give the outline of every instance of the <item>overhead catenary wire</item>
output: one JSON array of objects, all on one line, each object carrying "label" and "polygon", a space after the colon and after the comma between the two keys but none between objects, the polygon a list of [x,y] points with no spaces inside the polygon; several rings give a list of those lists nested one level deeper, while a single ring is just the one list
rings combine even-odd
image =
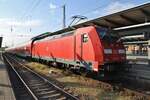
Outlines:
[{"label": "overhead catenary wire", "polygon": [[[92,9],[81,13],[77,15],[79,15],[87,17],[87,19],[89,18],[85,15],[88,15],[93,13],[93,12],[99,9],[104,8],[109,4],[106,4],[108,3],[104,4]],[[70,20],[70,18],[66,19],[69,20]],[[77,21],[76,25],[78,23]],[[72,17],[72,16],[71,15],[71,17]],[[70,26],[70,25],[69,24],[69,26]]]},{"label": "overhead catenary wire", "polygon": [[[32,8],[27,11],[26,12],[22,17],[22,19],[26,17],[31,16],[30,13],[33,12],[34,9],[36,9],[36,7],[40,4],[41,0],[37,0],[35,3],[34,2],[31,3],[34,3],[32,6],[33,7],[29,7]],[[106,4],[105,4],[103,5],[102,5],[93,9],[79,14],[80,15],[87,15],[93,13],[93,11],[97,10],[98,9],[102,8],[106,6]],[[69,20],[70,20],[70,18],[66,19]],[[58,9],[60,7],[55,8]],[[59,25],[61,23],[56,24]],[[31,20],[31,19],[30,18],[30,20]]]},{"label": "overhead catenary wire", "polygon": [[[30,4],[29,2],[29,5],[26,6],[25,9],[28,9],[32,7],[35,1],[36,0],[32,0]],[[28,10],[24,10],[22,14],[19,18],[21,19],[25,18],[24,17],[28,12]]]},{"label": "overhead catenary wire", "polygon": [[[108,3],[106,3],[104,4],[99,6],[92,9],[78,14],[78,15],[82,15],[85,16],[91,14],[95,11],[99,10],[100,9],[106,9],[106,8],[108,5]],[[56,23],[55,26],[58,26],[59,25],[60,27],[60,22],[58,23]],[[65,19],[68,20],[70,20],[70,18]],[[60,29],[61,28],[57,28],[56,30]],[[58,7],[54,9],[60,8]],[[57,27],[53,27],[55,28]],[[72,17],[72,16],[71,15],[71,17]]]},{"label": "overhead catenary wire", "polygon": [[[38,6],[41,2],[41,0],[32,0],[29,5],[25,6],[28,7],[25,9],[28,9],[24,11],[22,16],[19,17],[19,20],[23,22],[25,21],[25,19],[29,21],[31,21],[31,17],[32,15],[30,14],[34,14],[33,13],[36,8],[37,6],[38,8]],[[29,29],[29,32],[33,31],[32,30],[31,26]],[[11,31],[13,31],[13,28],[11,28]]]},{"label": "overhead catenary wire", "polygon": [[[30,2],[33,3],[31,7],[29,7],[30,9],[26,11],[22,17],[20,18],[23,19],[26,17],[31,16],[30,14],[33,13],[33,12],[36,8],[41,2],[41,0],[36,0],[36,2],[34,3],[35,2]],[[35,0],[34,0],[34,1],[35,1]]]}]

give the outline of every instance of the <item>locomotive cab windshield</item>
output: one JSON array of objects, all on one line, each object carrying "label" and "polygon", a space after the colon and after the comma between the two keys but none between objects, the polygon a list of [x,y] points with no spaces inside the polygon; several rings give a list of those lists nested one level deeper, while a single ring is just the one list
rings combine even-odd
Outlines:
[{"label": "locomotive cab windshield", "polygon": [[105,62],[117,62],[119,60],[124,60],[125,58],[125,50],[124,46],[123,46],[121,41],[120,40],[119,35],[118,37],[117,33],[114,33],[114,32],[104,28],[105,29],[97,28],[96,29],[96,30],[98,34],[104,49],[104,58]]},{"label": "locomotive cab windshield", "polygon": [[109,29],[103,28],[105,29],[97,28],[96,29],[96,30],[101,40],[103,40],[109,43],[116,42],[120,39],[119,38],[117,35],[118,34],[116,34],[112,31],[107,30]]}]

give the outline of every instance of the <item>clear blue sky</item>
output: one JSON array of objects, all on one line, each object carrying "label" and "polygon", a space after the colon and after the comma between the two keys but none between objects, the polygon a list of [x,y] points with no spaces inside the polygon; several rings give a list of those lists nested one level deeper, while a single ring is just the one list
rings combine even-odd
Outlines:
[{"label": "clear blue sky", "polygon": [[[150,0],[0,0],[0,34],[4,36],[4,40],[3,45],[6,45],[17,44],[19,38],[20,42],[25,41],[34,35],[49,31],[55,31],[62,28],[62,5],[66,4],[66,19],[67,25],[72,21],[71,17],[74,15],[82,15],[88,17],[88,20],[92,19],[112,13],[139,5],[143,4],[150,1]],[[11,33],[11,25],[13,30]],[[31,27],[31,31],[30,33],[30,29]]]}]

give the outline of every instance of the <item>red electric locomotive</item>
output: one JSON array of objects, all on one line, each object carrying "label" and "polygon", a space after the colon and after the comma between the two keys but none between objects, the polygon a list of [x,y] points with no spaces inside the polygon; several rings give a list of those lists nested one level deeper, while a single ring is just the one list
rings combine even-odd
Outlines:
[{"label": "red electric locomotive", "polygon": [[57,63],[66,65],[70,68],[84,69],[85,70],[98,72],[102,70],[105,70],[109,72],[116,69],[116,65],[120,65],[126,61],[125,49],[121,41],[119,41],[117,37],[109,32],[107,29],[95,27],[93,26],[87,26],[89,27],[84,27],[68,32],[57,35],[49,36],[42,39],[40,39],[29,44],[24,47],[24,49],[26,52],[27,56],[31,55],[33,59],[40,59],[49,62]]}]

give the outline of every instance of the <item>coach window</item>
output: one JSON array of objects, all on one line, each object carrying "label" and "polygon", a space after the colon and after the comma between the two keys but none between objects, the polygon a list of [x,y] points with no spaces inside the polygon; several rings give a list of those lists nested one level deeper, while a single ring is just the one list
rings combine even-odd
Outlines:
[{"label": "coach window", "polygon": [[87,33],[85,33],[82,35],[82,39],[84,43],[88,42],[88,37]]}]

